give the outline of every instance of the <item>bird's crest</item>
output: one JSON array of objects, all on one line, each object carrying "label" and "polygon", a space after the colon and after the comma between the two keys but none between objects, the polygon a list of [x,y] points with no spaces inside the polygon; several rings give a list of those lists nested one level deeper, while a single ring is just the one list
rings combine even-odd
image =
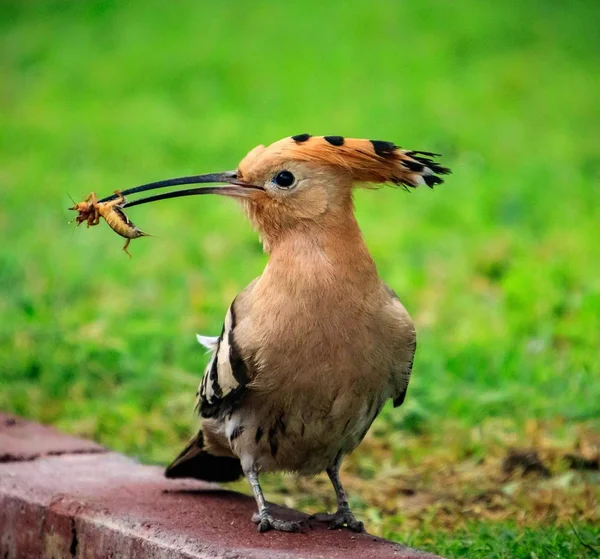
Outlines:
[{"label": "bird's crest", "polygon": [[348,138],[337,136],[312,136],[308,134],[301,134],[280,140],[267,147],[259,146],[250,152],[240,164],[242,174],[245,166],[252,166],[257,158],[263,164],[267,161],[275,164],[279,161],[287,161],[291,160],[313,162],[339,167],[346,170],[351,174],[353,181],[360,183],[389,183],[406,187],[416,187],[420,185],[426,185],[432,188],[437,184],[441,184],[443,180],[439,175],[449,174],[451,170],[440,165],[434,160],[439,154],[423,151],[405,150],[388,141]]}]

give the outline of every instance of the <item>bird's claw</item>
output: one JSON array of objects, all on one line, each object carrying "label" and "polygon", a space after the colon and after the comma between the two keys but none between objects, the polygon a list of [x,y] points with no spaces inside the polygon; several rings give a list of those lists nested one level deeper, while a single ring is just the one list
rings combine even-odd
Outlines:
[{"label": "bird's claw", "polygon": [[304,529],[305,525],[303,522],[295,521],[287,521],[273,518],[273,517],[269,512],[264,513],[254,513],[252,517],[252,522],[256,524],[259,533],[265,532],[271,530],[287,532],[300,532]]},{"label": "bird's claw", "polygon": [[341,508],[335,514],[320,513],[310,516],[310,520],[314,520],[318,522],[323,522],[329,524],[329,530],[341,529],[346,527],[355,532],[363,533],[365,530],[363,522],[357,520],[351,510]]}]

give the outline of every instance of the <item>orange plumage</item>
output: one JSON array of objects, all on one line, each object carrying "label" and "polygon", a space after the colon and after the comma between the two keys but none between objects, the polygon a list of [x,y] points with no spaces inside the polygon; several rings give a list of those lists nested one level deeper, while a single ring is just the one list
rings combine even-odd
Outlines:
[{"label": "orange plumage", "polygon": [[353,181],[361,183],[389,183],[414,187],[425,184],[431,187],[444,181],[436,175],[450,173],[449,169],[436,163],[433,158],[439,155],[429,152],[405,150],[388,141],[346,138],[338,136],[313,136],[303,134],[296,136],[285,138],[266,147],[260,146],[253,149],[240,163],[239,169],[243,178],[245,169],[259,165],[263,167],[273,166],[282,161],[301,161],[336,167],[349,173]]}]

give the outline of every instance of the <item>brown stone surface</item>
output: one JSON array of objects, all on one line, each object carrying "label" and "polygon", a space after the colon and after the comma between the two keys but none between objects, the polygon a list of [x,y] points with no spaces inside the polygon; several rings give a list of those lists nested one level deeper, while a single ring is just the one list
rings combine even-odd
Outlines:
[{"label": "brown stone surface", "polygon": [[[331,531],[316,523],[302,534],[259,533],[249,520],[256,507],[252,498],[221,489],[218,485],[192,481],[168,480],[163,477],[161,468],[141,465],[117,453],[80,453],[85,446],[85,441],[72,447],[80,454],[64,454],[20,461],[8,461],[0,464],[0,558],[50,557],[121,558],[268,558],[416,558],[435,557],[365,534],[353,534],[346,531]],[[301,513],[274,506],[275,515],[290,518],[303,518]],[[39,426],[28,424],[36,438]],[[21,440],[24,446],[33,447],[25,437]],[[0,453],[5,440],[0,434]]]},{"label": "brown stone surface", "polygon": [[31,460],[41,456],[46,456],[66,454],[105,452],[106,450],[100,445],[94,442],[80,439],[64,434],[51,427],[45,426],[14,416],[0,413],[0,463],[5,462]]}]

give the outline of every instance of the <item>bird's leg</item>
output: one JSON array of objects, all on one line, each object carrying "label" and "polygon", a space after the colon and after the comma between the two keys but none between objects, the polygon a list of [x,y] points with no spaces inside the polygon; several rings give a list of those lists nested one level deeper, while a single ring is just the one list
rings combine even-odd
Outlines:
[{"label": "bird's leg", "polygon": [[253,514],[252,521],[257,524],[258,532],[265,532],[272,529],[287,532],[300,532],[303,526],[301,522],[293,521],[287,521],[274,519],[269,508],[266,503],[258,478],[258,473],[257,468],[253,465],[249,470],[244,472],[253,491],[256,502],[258,506],[258,513]]},{"label": "bird's leg", "polygon": [[357,521],[349,506],[347,495],[343,487],[339,476],[339,472],[341,464],[341,455],[339,455],[333,465],[326,470],[336,494],[338,510],[333,514],[315,514],[311,518],[318,521],[329,523],[329,529],[338,529],[346,526],[351,530],[357,532],[365,532],[364,525],[361,521]]}]

